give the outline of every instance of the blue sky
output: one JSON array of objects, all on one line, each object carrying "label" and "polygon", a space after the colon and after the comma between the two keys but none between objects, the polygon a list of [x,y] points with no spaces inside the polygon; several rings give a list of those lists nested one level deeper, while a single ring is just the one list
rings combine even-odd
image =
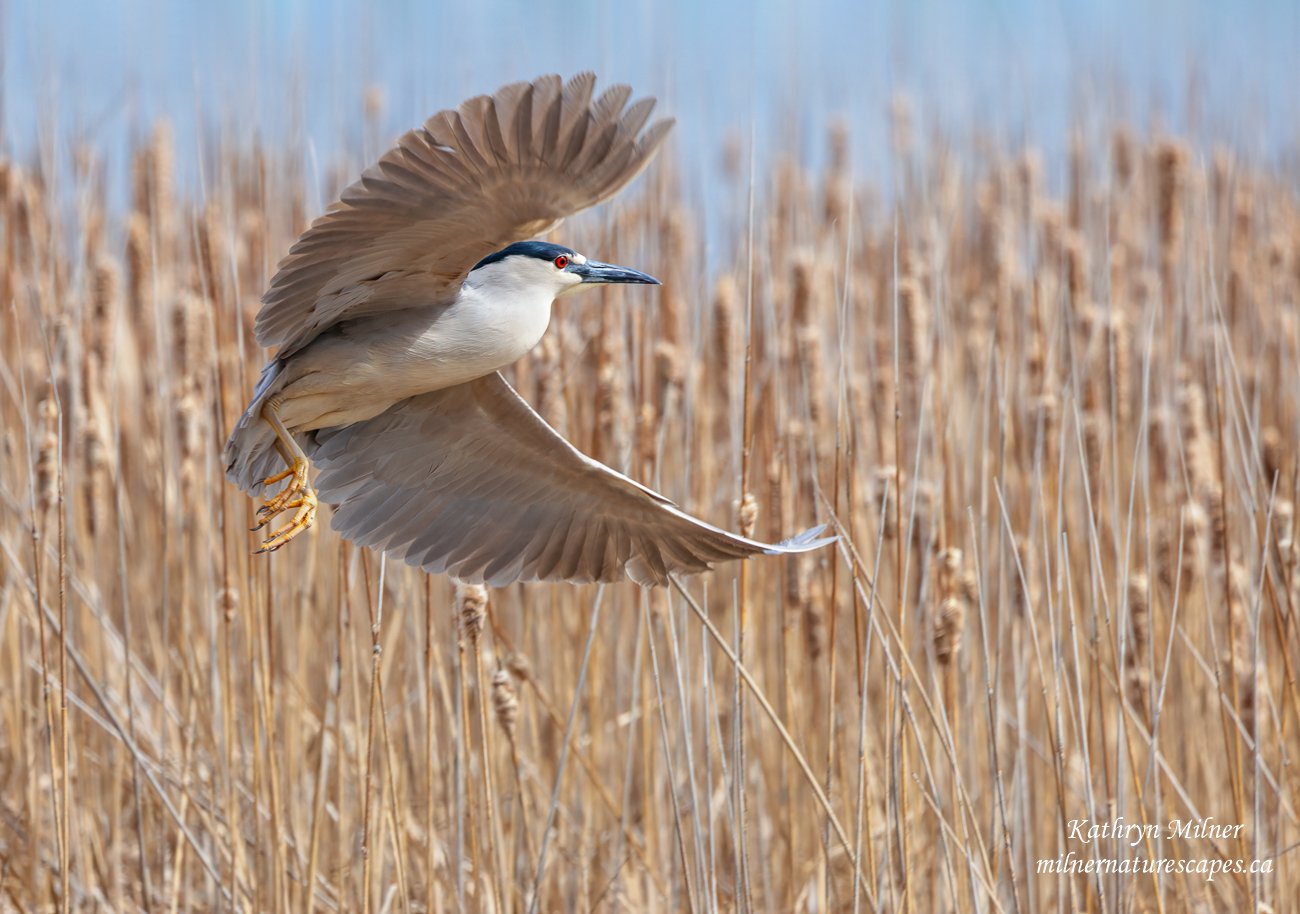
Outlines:
[{"label": "blue sky", "polygon": [[[3,37],[3,145],[13,154],[30,150],[40,128],[80,132],[110,148],[157,114],[170,118],[182,143],[206,129],[289,137],[329,149],[356,128],[366,86],[380,86],[387,101],[380,132],[386,138],[463,97],[542,72],[589,70],[659,96],[678,120],[682,148],[713,156],[724,134],[754,132],[761,149],[798,148],[815,159],[828,117],[838,114],[851,124],[860,167],[871,168],[887,147],[884,111],[895,92],[906,91],[922,115],[957,133],[974,129],[1013,141],[1025,136],[1054,152],[1074,118],[1124,116],[1142,126],[1152,119],[1260,157],[1294,153],[1300,145],[1300,1],[1249,3],[1141,0],[995,0],[968,3],[739,0],[634,0],[621,4],[580,0],[559,4],[505,0],[462,3],[342,0],[237,0],[228,4],[182,0],[0,0],[0,33]],[[1189,85],[1198,103],[1188,110]]]}]

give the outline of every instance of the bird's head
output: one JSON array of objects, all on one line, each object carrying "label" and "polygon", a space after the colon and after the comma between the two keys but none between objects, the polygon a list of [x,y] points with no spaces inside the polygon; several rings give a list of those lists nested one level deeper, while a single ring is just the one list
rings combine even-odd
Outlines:
[{"label": "bird's head", "polygon": [[544,291],[555,297],[599,284],[622,283],[659,284],[658,279],[636,270],[592,260],[567,247],[540,241],[526,241],[513,244],[484,258],[470,272],[466,282],[481,285],[491,285],[510,290]]}]

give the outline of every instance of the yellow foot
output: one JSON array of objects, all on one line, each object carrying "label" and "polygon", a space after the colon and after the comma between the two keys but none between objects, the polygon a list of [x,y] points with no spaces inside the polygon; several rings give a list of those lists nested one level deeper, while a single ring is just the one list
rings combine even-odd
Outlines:
[{"label": "yellow foot", "polygon": [[309,465],[305,459],[295,458],[290,468],[263,480],[263,486],[270,486],[286,479],[290,480],[283,490],[267,500],[257,512],[257,524],[251,529],[256,530],[268,524],[275,516],[293,506],[294,502],[310,490],[307,474]]},{"label": "yellow foot", "polygon": [[253,554],[261,554],[275,551],[309,528],[314,520],[318,503],[316,493],[310,487],[304,486],[301,490],[301,497],[283,504],[279,510],[296,509],[294,516],[289,522],[273,532],[263,542],[261,548]]}]

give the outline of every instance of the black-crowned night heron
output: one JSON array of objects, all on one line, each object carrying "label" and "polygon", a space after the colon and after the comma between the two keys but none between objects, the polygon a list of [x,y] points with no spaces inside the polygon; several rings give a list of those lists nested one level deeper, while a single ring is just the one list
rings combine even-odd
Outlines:
[{"label": "black-crowned night heron", "polygon": [[[259,529],[284,512],[292,518],[264,540],[261,551],[275,551],[312,524],[319,499],[335,507],[332,526],[345,537],[432,571],[499,585],[517,580],[613,581],[628,576],[643,584],[664,583],[671,572],[700,572],[718,561],[812,549],[827,542],[817,528],[775,546],[731,534],[684,513],[662,496],[580,453],[542,420],[497,372],[536,346],[545,332],[555,297],[598,283],[657,283],[645,273],[593,261],[566,247],[528,240],[618,192],[645,168],[672,126],[670,119],[646,127],[654,99],[628,104],[631,89],[617,85],[593,100],[594,77],[585,73],[565,83],[553,75],[474,98],[407,133],[298,239],[272,279],[255,326],[259,344],[278,347],[225,449],[229,480],[251,493],[286,482],[258,511]],[[312,463],[319,469],[314,489],[307,474]]]}]

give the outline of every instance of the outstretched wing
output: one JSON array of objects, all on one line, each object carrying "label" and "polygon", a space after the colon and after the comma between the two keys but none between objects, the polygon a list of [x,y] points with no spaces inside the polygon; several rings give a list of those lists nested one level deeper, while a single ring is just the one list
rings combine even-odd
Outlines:
[{"label": "outstretched wing", "polygon": [[715,562],[755,555],[804,552],[832,541],[818,538],[820,526],[776,546],[730,534],[682,512],[662,496],[580,453],[544,422],[497,372],[468,383],[407,399],[369,421],[317,432],[316,486],[322,500],[336,506],[332,526],[345,537],[433,572],[447,572],[461,579],[499,585],[519,580],[615,581],[627,576],[642,584],[663,584],[671,572],[692,573],[706,570]]},{"label": "outstretched wing", "polygon": [[490,96],[471,98],[455,110],[442,111],[405,135],[297,240],[272,279],[256,321],[256,338],[262,346],[281,346],[281,356],[300,349],[334,323],[349,318],[442,301],[479,259],[507,245],[547,232],[565,218],[616,194],[646,166],[673,124],[662,119],[645,130],[655,99],[642,99],[628,106],[632,90],[617,84],[593,100],[595,77],[586,72],[563,84],[557,75],[509,85]]}]

